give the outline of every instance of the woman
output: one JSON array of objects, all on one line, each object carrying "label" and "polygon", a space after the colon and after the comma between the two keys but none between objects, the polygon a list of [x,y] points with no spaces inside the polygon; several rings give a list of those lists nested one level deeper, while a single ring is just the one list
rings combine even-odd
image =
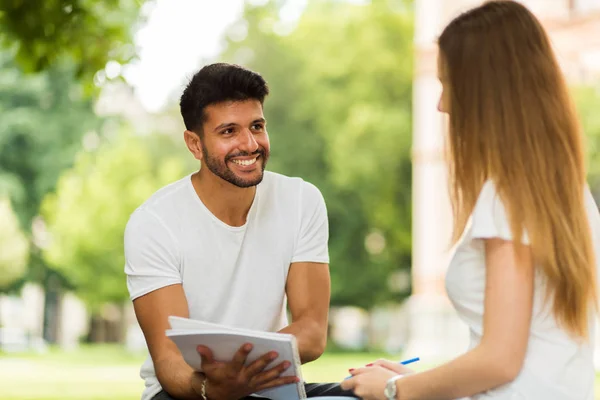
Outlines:
[{"label": "woman", "polygon": [[471,399],[592,400],[594,379],[593,350],[597,257],[600,252],[600,215],[587,186],[581,133],[569,95],[548,38],[539,22],[524,6],[512,1],[492,1],[459,16],[446,27],[439,39],[439,75],[443,90],[438,108],[450,116],[447,145],[455,226],[454,241],[457,245],[447,273],[446,284],[448,295],[460,316],[470,327],[471,345],[467,353],[435,369],[414,374],[394,363],[379,361],[370,366],[351,371],[353,377],[343,382],[342,387],[365,399],[453,399],[466,397]]}]

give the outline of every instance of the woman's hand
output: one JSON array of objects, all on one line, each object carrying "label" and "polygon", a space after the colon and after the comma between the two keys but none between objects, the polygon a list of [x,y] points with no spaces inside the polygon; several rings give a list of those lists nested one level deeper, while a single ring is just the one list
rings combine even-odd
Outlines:
[{"label": "woman's hand", "polygon": [[384,393],[387,381],[398,374],[398,373],[378,365],[371,366],[350,370],[352,377],[341,382],[341,388],[344,390],[352,390],[354,394],[364,400],[386,400],[386,397]]},{"label": "woman's hand", "polygon": [[379,366],[394,372],[400,375],[406,375],[414,373],[415,371],[399,363],[383,359],[380,359],[370,364],[367,364],[367,367],[372,366]]}]

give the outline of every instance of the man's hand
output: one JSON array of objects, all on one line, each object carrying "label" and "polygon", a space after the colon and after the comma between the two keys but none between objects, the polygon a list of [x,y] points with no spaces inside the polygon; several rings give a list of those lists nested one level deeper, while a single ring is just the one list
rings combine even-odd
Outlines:
[{"label": "man's hand", "polygon": [[[230,362],[215,361],[211,350],[204,346],[198,346],[198,352],[202,359],[202,370],[206,378],[206,395],[210,399],[236,400],[265,389],[287,384],[297,383],[299,379],[295,376],[279,377],[291,364],[287,361],[267,370],[266,367],[279,356],[274,352],[270,352],[262,356],[249,365],[245,366],[247,358],[252,349],[252,344],[245,344],[236,353]],[[197,385],[194,385],[196,392],[200,395]]]}]

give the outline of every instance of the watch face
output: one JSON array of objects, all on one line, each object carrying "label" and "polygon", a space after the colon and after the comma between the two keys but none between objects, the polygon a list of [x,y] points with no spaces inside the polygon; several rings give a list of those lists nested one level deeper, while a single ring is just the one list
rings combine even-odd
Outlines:
[{"label": "watch face", "polygon": [[384,392],[384,394],[388,400],[396,400],[396,396],[397,392],[396,382],[400,377],[401,376],[396,376],[387,381],[386,386]]},{"label": "watch face", "polygon": [[396,390],[395,381],[393,382],[388,382],[384,391],[385,396],[389,399],[394,398]]}]

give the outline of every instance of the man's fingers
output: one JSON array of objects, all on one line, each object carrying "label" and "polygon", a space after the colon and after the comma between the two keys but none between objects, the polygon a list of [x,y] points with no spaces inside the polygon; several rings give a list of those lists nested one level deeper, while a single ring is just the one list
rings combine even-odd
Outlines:
[{"label": "man's fingers", "polygon": [[232,360],[230,364],[236,371],[241,371],[244,366],[248,356],[251,351],[253,347],[251,343],[247,343],[242,346],[238,350],[234,355]]},{"label": "man's fingers", "polygon": [[288,376],[286,377],[282,377],[275,379],[273,379],[260,385],[256,388],[256,392],[266,389],[267,389],[283,385],[292,384],[296,384],[299,380],[299,378],[295,376]]},{"label": "man's fingers", "polygon": [[245,373],[248,378],[252,378],[253,377],[264,370],[270,363],[278,357],[278,353],[274,351],[265,354],[245,368]]},{"label": "man's fingers", "polygon": [[282,373],[290,367],[291,363],[289,361],[285,361],[266,371],[264,371],[254,376],[251,380],[251,384],[254,386],[260,386],[269,382],[277,379],[280,375]]},{"label": "man's fingers", "polygon": [[214,361],[214,357],[212,352],[209,348],[205,346],[201,345],[197,346],[197,351],[199,354],[202,360],[202,365],[212,364]]}]

